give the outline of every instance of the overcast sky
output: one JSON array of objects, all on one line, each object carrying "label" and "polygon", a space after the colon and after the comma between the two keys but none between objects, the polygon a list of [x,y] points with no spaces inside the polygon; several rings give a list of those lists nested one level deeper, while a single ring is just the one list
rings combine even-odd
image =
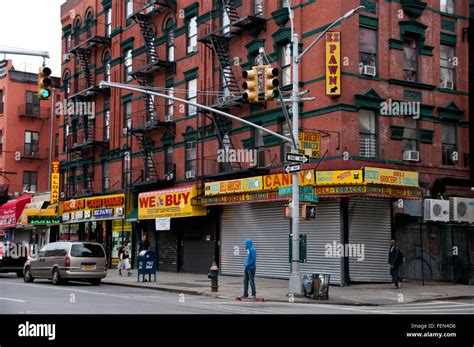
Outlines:
[{"label": "overcast sky", "polygon": [[[44,50],[50,52],[50,60],[46,63],[53,71],[52,75],[59,77],[61,69],[61,39],[60,6],[66,0],[0,0],[0,47],[5,46],[38,50]],[[24,71],[37,73],[43,61],[41,57],[35,57],[12,55],[9,54],[5,57],[12,60],[15,69]],[[0,60],[4,59],[5,55],[0,53]]]}]

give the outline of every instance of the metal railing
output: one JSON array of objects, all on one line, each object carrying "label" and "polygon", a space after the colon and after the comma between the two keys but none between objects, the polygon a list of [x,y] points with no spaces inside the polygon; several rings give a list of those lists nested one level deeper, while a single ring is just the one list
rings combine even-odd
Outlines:
[{"label": "metal railing", "polygon": [[20,105],[18,107],[18,115],[21,117],[42,118],[47,118],[50,116],[51,112],[51,108],[41,107],[37,104],[33,104],[27,103],[26,104]]},{"label": "metal railing", "polygon": [[170,65],[174,63],[168,60],[168,53],[166,44],[162,44],[160,45],[155,45],[154,47],[155,51],[154,51],[152,56],[149,56],[147,51],[137,56],[132,58],[132,74],[139,73],[150,73],[157,70]]},{"label": "metal railing", "polygon": [[88,43],[91,44],[110,44],[110,39],[107,33],[107,25],[103,23],[96,23],[95,25],[84,28],[79,32],[73,32],[72,37],[72,44],[71,51],[75,49],[75,48],[79,48],[83,46]]},{"label": "metal railing", "polygon": [[67,139],[67,145],[68,149],[76,149],[84,146],[91,145],[98,143],[107,143],[109,139],[107,139],[103,128],[95,127],[93,123],[87,128],[83,128],[79,129],[75,132],[68,134]]},{"label": "metal railing", "polygon": [[23,146],[17,146],[16,151],[20,152],[21,158],[40,159],[44,159],[48,157],[48,153],[46,148],[41,148],[40,149],[39,144],[26,144]]}]

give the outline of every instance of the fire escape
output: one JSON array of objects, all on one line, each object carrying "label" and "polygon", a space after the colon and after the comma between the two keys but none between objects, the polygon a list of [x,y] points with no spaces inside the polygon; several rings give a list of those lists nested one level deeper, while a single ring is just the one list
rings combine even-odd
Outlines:
[{"label": "fire escape", "polygon": [[[255,15],[239,15],[235,6],[234,0],[220,0],[220,7],[222,15],[220,19],[221,23],[217,27],[213,26],[207,26],[200,33],[198,40],[214,52],[218,62],[221,74],[221,83],[218,88],[220,93],[215,93],[214,89],[211,94],[221,96],[215,97],[211,97],[209,104],[211,107],[222,110],[227,110],[234,107],[239,107],[242,103],[241,79],[236,77],[239,72],[235,71],[233,59],[230,55],[230,47],[232,39],[236,38],[246,32],[257,30],[265,30],[266,24],[265,18]],[[223,117],[211,112],[203,111],[206,116],[211,119],[217,133],[221,148],[225,150],[235,148],[230,135],[231,125],[231,121],[227,118]],[[241,163],[221,163],[226,165],[226,167],[221,167],[219,171],[234,171],[242,169]]]},{"label": "fire escape", "polygon": [[83,75],[77,79],[73,94],[67,98],[75,104],[83,106],[82,113],[75,108],[74,113],[75,122],[71,127],[72,131],[67,136],[68,168],[68,172],[71,172],[78,168],[82,170],[82,175],[78,176],[73,175],[69,175],[68,190],[68,196],[79,195],[88,195],[98,191],[98,187],[94,187],[93,182],[94,178],[93,165],[96,148],[108,148],[108,142],[102,130],[97,128],[95,122],[95,117],[87,112],[87,105],[94,101],[98,95],[110,93],[107,88],[101,89],[98,85],[95,74],[91,67],[93,53],[98,49],[104,46],[110,46],[111,40],[106,34],[105,26],[97,24],[96,26],[86,25],[85,30],[75,35],[73,48],[69,52],[78,58]]},{"label": "fire escape", "polygon": [[[176,11],[175,1],[171,0],[167,1],[161,1],[153,0],[145,3],[139,2],[133,2],[133,11],[129,18],[135,22],[139,26],[146,49],[145,53],[133,58],[131,76],[140,85],[146,87],[153,87],[154,74],[163,71],[174,71],[175,63],[168,60],[166,56],[166,49],[165,45],[159,46],[155,43],[155,33],[152,18],[157,14],[167,10]],[[132,114],[131,128],[127,130],[136,140],[143,157],[144,165],[140,175],[132,184],[138,185],[140,181],[146,184],[152,182],[156,182],[160,181],[160,173],[163,172],[163,177],[174,179],[175,175],[174,170],[171,172],[166,172],[167,168],[160,170],[155,160],[153,151],[154,145],[152,138],[156,131],[165,128],[175,132],[175,125],[174,120],[161,118],[152,95],[142,94],[143,102],[143,108]]]}]

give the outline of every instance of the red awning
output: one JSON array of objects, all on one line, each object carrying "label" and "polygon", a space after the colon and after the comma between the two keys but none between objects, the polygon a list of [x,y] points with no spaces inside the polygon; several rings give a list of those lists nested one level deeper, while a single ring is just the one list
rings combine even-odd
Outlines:
[{"label": "red awning", "polygon": [[18,199],[10,201],[4,204],[0,208],[0,229],[12,228],[16,227],[17,222],[26,204],[30,203],[32,195],[26,195],[18,198]]}]

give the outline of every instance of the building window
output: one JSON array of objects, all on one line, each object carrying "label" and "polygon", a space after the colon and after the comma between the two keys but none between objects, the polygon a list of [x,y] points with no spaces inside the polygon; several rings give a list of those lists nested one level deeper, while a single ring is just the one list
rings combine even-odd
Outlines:
[{"label": "building window", "polygon": [[458,154],[457,153],[457,141],[456,126],[451,124],[443,124],[442,127],[442,160],[444,165],[456,166]]},{"label": "building window", "polygon": [[36,156],[38,155],[39,147],[39,132],[29,131],[25,131],[24,142],[24,154],[28,156]]},{"label": "building window", "polygon": [[59,142],[60,142],[59,138],[59,134],[55,134],[55,147],[54,154],[56,159],[59,155]]},{"label": "building window", "polygon": [[411,38],[405,38],[404,41],[404,80],[412,82],[418,82],[418,75],[417,52],[417,43],[415,39]]},{"label": "building window", "polygon": [[131,182],[131,164],[130,151],[129,153],[128,151],[124,153],[123,164],[123,188],[126,188],[130,186]]},{"label": "building window", "polygon": [[359,32],[359,59],[360,73],[363,74],[363,66],[367,66],[376,67],[377,55],[377,31],[373,29],[362,27],[360,27]]},{"label": "building window", "polygon": [[454,14],[454,0],[440,0],[440,11],[452,14]]},{"label": "building window", "polygon": [[173,146],[171,145],[165,147],[165,175],[167,175],[173,172],[174,168],[173,157]]},{"label": "building window", "polygon": [[105,16],[106,14],[106,36],[109,37],[111,36],[112,30],[112,9],[110,8],[106,11]]},{"label": "building window", "polygon": [[403,151],[418,151],[418,124],[416,120],[410,117],[406,117],[405,120],[404,124],[403,143]]},{"label": "building window", "polygon": [[[197,145],[195,140],[190,140],[192,141],[186,141],[185,146],[185,171],[188,172],[192,172],[196,173],[197,169],[197,163],[196,159],[197,157]],[[188,174],[185,178],[189,178]]]},{"label": "building window", "polygon": [[108,142],[110,138],[110,110],[106,110],[104,114],[104,135],[103,133],[104,141],[107,142]]},{"label": "building window", "polygon": [[447,45],[441,45],[440,48],[440,87],[443,88],[454,89],[455,87],[456,76],[455,57],[455,47]]},{"label": "building window", "polygon": [[40,104],[38,96],[36,92],[31,91],[27,91],[26,94],[26,109],[25,111],[27,115],[34,116],[39,116],[40,110]]},{"label": "building window", "polygon": [[103,191],[107,191],[109,188],[109,163],[107,162],[102,162],[102,185]]},{"label": "building window", "polygon": [[70,51],[72,47],[71,48],[72,44],[72,36],[69,32],[66,36],[66,52],[69,52]]},{"label": "building window", "polygon": [[263,133],[260,129],[254,128],[254,132],[253,130],[254,136],[254,148],[258,149],[264,146]]},{"label": "building window", "polygon": [[38,173],[34,171],[24,171],[23,174],[23,192],[31,192],[33,193],[37,192],[37,185]]},{"label": "building window", "polygon": [[360,156],[369,158],[373,157],[377,157],[377,138],[376,115],[374,111],[361,109],[359,112],[359,138],[360,142],[359,146],[360,150]]},{"label": "building window", "polygon": [[282,86],[286,86],[291,84],[291,44],[289,43],[282,46],[281,45],[280,54],[281,79],[282,85]]},{"label": "building window", "polygon": [[[171,99],[166,99],[165,104],[166,102],[166,120],[168,121],[172,121],[174,118],[174,101]],[[174,87],[170,87],[168,91],[168,95],[173,97],[174,95]]]},{"label": "building window", "polygon": [[4,112],[4,97],[3,90],[0,90],[0,114],[3,114]]},{"label": "building window", "polygon": [[126,0],[126,26],[130,26],[132,24],[132,20],[129,17],[132,15],[133,11],[133,0]]},{"label": "building window", "polygon": [[173,62],[174,60],[174,54],[175,50],[174,41],[175,41],[174,36],[174,31],[172,27],[167,30],[167,57],[169,62]]},{"label": "building window", "polygon": [[63,152],[66,153],[67,151],[67,142],[69,134],[69,125],[65,124],[67,125],[64,125],[63,140]]},{"label": "building window", "polygon": [[254,0],[254,14],[258,16],[261,16],[263,13],[263,0]]},{"label": "building window", "polygon": [[[286,141],[282,141],[281,144],[280,150],[281,152],[280,157],[281,155],[281,162],[285,162],[286,160],[286,153],[291,153],[292,144],[290,142]],[[285,119],[283,119],[280,124],[280,133],[284,136],[290,138],[292,137],[291,131],[290,127],[288,123]]]},{"label": "building window", "polygon": [[132,50],[130,49],[125,51],[125,59],[124,63],[125,71],[125,77],[126,81],[128,81],[132,80],[132,78],[131,74],[133,66],[132,65]]},{"label": "building window", "polygon": [[132,127],[132,104],[131,102],[127,102],[123,104],[124,110],[124,124],[123,128],[126,129],[130,130]]},{"label": "building window", "polygon": [[[187,81],[187,92],[188,90],[187,100],[192,102],[197,103],[197,79],[192,79]],[[197,107],[193,105],[188,105],[188,116],[192,116],[197,114]]]},{"label": "building window", "polygon": [[197,18],[198,17],[194,16],[187,21],[187,53],[191,53],[195,51],[197,48]]},{"label": "building window", "polygon": [[109,53],[106,53],[104,57],[103,64],[105,66],[104,73],[104,77],[105,81],[110,82],[111,78],[111,68],[110,57]]},{"label": "building window", "polygon": [[3,130],[0,130],[0,155],[4,154],[3,153]]}]

